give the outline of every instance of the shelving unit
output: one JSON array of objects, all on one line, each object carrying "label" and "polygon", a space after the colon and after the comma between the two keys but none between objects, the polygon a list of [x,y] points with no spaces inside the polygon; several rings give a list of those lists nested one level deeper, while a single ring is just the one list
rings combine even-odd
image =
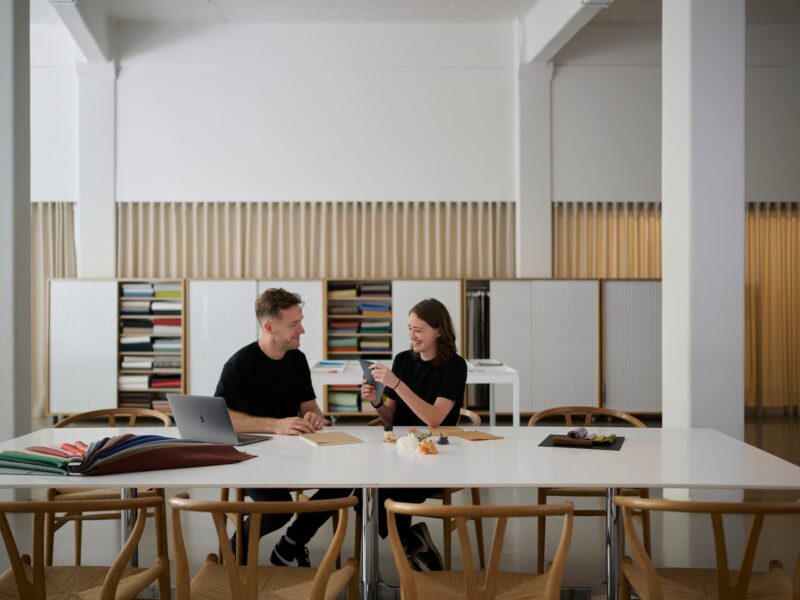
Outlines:
[{"label": "shelving unit", "polygon": [[[332,280],[327,282],[326,315],[326,360],[353,360],[361,358],[372,360],[390,360],[392,356],[392,282],[387,280]],[[360,399],[358,386],[327,386],[324,395],[324,410],[329,415],[375,414],[370,405],[364,409]]]},{"label": "shelving unit", "polygon": [[185,393],[185,329],[184,310],[185,286],[182,280],[133,280],[118,282],[118,292],[119,354],[117,384],[118,395],[117,402],[119,407],[153,408],[169,413],[165,393]]}]

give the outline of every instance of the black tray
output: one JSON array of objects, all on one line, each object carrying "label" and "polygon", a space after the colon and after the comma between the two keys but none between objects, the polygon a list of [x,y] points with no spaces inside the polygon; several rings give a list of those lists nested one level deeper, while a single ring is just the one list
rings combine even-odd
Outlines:
[{"label": "black tray", "polygon": [[560,437],[564,434],[560,435],[551,434],[538,445],[541,447],[549,447],[568,448],[588,450],[604,450],[619,451],[624,443],[625,437],[617,436],[617,437],[612,445],[605,444],[592,444],[592,446],[555,446],[553,438]]}]

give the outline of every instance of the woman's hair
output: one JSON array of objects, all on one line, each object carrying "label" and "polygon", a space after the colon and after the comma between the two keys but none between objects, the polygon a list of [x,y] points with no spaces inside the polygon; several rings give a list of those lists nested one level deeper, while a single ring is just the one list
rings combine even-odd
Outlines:
[{"label": "woman's hair", "polygon": [[[456,354],[455,333],[451,317],[446,307],[438,300],[430,298],[421,301],[409,311],[409,315],[413,313],[432,327],[439,330],[439,336],[437,340],[437,354],[433,361],[435,367],[440,367],[448,363],[451,358]],[[412,350],[412,354],[415,359],[420,356]]]}]

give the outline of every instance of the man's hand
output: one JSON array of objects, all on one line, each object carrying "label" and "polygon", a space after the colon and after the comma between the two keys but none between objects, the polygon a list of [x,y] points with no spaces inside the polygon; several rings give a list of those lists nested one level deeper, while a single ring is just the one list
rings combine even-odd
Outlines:
[{"label": "man's hand", "polygon": [[297,435],[305,433],[312,433],[315,431],[315,427],[306,419],[299,417],[290,417],[276,420],[275,433],[282,435]]},{"label": "man's hand", "polygon": [[324,418],[319,414],[313,411],[308,411],[303,415],[303,419],[309,423],[315,430],[321,430],[324,426],[326,424]]}]

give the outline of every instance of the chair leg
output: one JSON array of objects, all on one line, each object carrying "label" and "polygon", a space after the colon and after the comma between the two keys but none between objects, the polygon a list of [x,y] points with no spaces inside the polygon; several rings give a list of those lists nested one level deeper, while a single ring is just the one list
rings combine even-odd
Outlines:
[{"label": "chair leg", "polygon": [[[339,516],[338,512],[334,512],[331,518],[332,524],[333,535],[335,535],[339,522]],[[341,569],[341,552],[337,555],[335,564],[337,569]]]},{"label": "chair leg", "polygon": [[[538,573],[543,574],[544,570],[545,542],[546,538],[546,517],[538,517],[537,538],[537,569]],[[538,504],[547,504],[547,492],[546,488],[538,488]]]},{"label": "chair leg", "polygon": [[45,516],[45,566],[52,566],[53,561],[54,547],[55,521],[55,513],[47,513]]},{"label": "chair leg", "polygon": [[[82,521],[77,519],[74,523],[74,533],[75,555],[75,565],[80,567],[81,563],[82,531]],[[78,516],[81,516],[81,513],[78,513]]]},{"label": "chair leg", "polygon": [[[452,558],[451,554],[452,546],[452,519],[446,518],[442,520],[443,537],[444,557],[444,570],[451,570],[451,562]],[[450,489],[442,489],[442,505],[452,505],[452,494]]]},{"label": "chair leg", "polygon": [[[650,515],[649,511],[643,510],[641,513],[642,524],[643,542],[648,555],[652,556],[651,549],[651,534]],[[645,498],[649,498],[649,489],[643,488],[641,491],[640,497]]]},{"label": "chair leg", "polygon": [[[482,518],[475,518],[474,523],[476,535],[476,540],[478,548],[479,562],[481,569],[485,569],[485,560],[484,541],[482,525]],[[476,506],[481,506],[480,488],[470,488],[471,494],[472,504]]]},{"label": "chair leg", "polygon": [[[631,586],[629,581],[624,573],[621,573],[620,584],[620,600],[631,600]],[[631,563],[630,558],[624,557],[621,563]]]},{"label": "chair leg", "polygon": [[360,512],[356,512],[355,525],[355,534],[354,553],[354,557],[360,564],[361,560],[362,537],[363,521],[362,516]]}]

